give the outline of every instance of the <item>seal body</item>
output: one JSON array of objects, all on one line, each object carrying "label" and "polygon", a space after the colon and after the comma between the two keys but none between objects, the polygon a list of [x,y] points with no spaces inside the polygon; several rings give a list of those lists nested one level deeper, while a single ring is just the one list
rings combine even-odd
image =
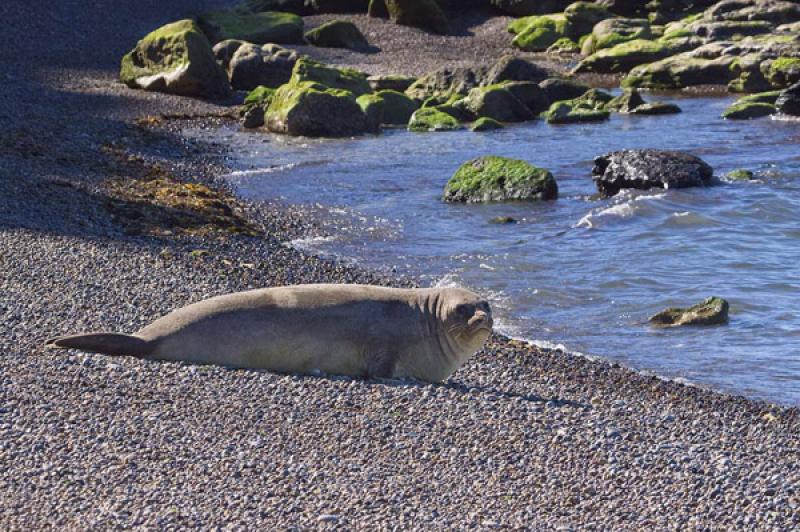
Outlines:
[{"label": "seal body", "polygon": [[316,370],[332,374],[372,377],[411,377],[436,382],[444,380],[482,347],[491,330],[492,322],[489,304],[473,292],[457,288],[399,289],[360,285],[300,285],[256,290],[216,297],[178,309],[131,335],[96,333],[59,338],[48,342],[53,347],[73,348],[113,355],[128,355],[151,359],[222,365],[240,368],[264,369],[284,373],[308,373]]}]

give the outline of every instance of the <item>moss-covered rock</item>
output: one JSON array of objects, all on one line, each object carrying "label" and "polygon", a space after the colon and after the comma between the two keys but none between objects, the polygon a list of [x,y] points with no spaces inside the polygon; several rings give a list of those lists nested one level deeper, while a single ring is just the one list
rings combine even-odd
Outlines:
[{"label": "moss-covered rock", "polygon": [[[382,0],[385,4],[385,9],[390,19],[397,24],[419,28],[431,32],[443,35],[449,33],[449,22],[444,12],[435,0]],[[381,11],[381,7],[375,6],[377,13]]]},{"label": "moss-covered rock", "polygon": [[556,181],[550,172],[523,161],[493,156],[486,156],[464,163],[447,183],[444,194],[444,200],[451,202],[484,202],[518,200],[553,200],[558,198],[558,189]]},{"label": "moss-covered rock", "polygon": [[330,88],[341,89],[351,92],[357,96],[368,93],[372,91],[365,74],[351,69],[332,67],[303,56],[296,63],[289,83],[296,84],[307,82],[315,82],[326,86]]},{"label": "moss-covered rock", "polygon": [[418,132],[449,131],[459,129],[461,126],[459,120],[452,116],[436,108],[421,108],[414,112],[409,122],[408,127],[409,131]]},{"label": "moss-covered rock", "polygon": [[735,65],[735,56],[722,56],[712,59],[693,56],[691,51],[670,57],[660,61],[636,67],[622,81],[622,86],[628,88],[633,87],[655,89],[675,89],[698,85],[727,84],[738,76],[740,72]]},{"label": "moss-covered rock", "polygon": [[417,78],[401,75],[376,75],[366,78],[370,86],[374,91],[387,90],[391,90],[399,92],[405,92],[413,83],[417,81]]},{"label": "moss-covered rock", "polygon": [[296,44],[304,42],[303,31],[304,27],[302,18],[292,13],[278,12],[244,13],[231,10],[229,11],[215,11],[199,17],[198,21],[205,32],[214,43],[229,39],[236,39],[258,44],[274,43],[281,44]]},{"label": "moss-covered rock", "polygon": [[418,108],[417,103],[401,93],[389,90],[385,90],[375,93],[362,95],[357,100],[362,109],[367,115],[371,123],[376,123],[380,125],[407,125],[412,115]]},{"label": "moss-covered rock", "polygon": [[563,37],[559,39],[549,47],[546,49],[547,53],[567,54],[580,53],[581,48],[578,44],[568,37]]},{"label": "moss-covered rock", "polygon": [[610,73],[625,73],[639,65],[655,62],[670,56],[673,52],[669,47],[662,43],[655,41],[639,39],[619,44],[613,47],[602,49],[584,59],[573,70],[578,73],[585,72]]},{"label": "moss-covered rock", "polygon": [[264,86],[259,86],[248,93],[244,101],[245,106],[249,107],[252,106],[257,106],[268,107],[275,93],[275,89]]},{"label": "moss-covered rock", "polygon": [[605,109],[612,112],[629,113],[638,107],[645,104],[644,100],[637,89],[626,89],[622,94],[612,99],[605,105]]},{"label": "moss-covered rock", "polygon": [[486,117],[505,122],[518,122],[536,119],[535,114],[526,106],[503,84],[499,84],[486,87],[478,87],[470,91],[464,102],[466,109],[476,117]]},{"label": "moss-covered rock", "polygon": [[610,48],[626,42],[639,39],[646,40],[651,40],[653,36],[649,22],[645,19],[610,18],[602,21],[595,25],[590,36],[583,41],[582,48],[582,53],[587,56],[605,48]]},{"label": "moss-covered rock", "polygon": [[733,181],[751,181],[755,179],[755,175],[752,171],[745,169],[737,169],[729,172],[725,175],[726,179]]},{"label": "moss-covered rock", "polygon": [[768,91],[744,96],[738,99],[735,103],[764,103],[775,104],[777,100],[781,93],[781,90],[776,90],[772,91]]},{"label": "moss-covered rock", "polygon": [[326,23],[306,33],[305,38],[313,46],[333,48],[345,48],[355,50],[366,50],[369,46],[368,41],[356,25],[348,21],[335,20]]},{"label": "moss-covered rock", "polygon": [[606,110],[596,110],[589,108],[572,106],[568,101],[554,102],[549,109],[541,116],[550,124],[566,124],[592,122],[597,122],[607,120],[611,114]]},{"label": "moss-covered rock", "polygon": [[771,115],[775,113],[776,109],[774,104],[755,102],[741,102],[737,101],[726,109],[721,116],[726,119],[750,119],[763,117]]},{"label": "moss-covered rock", "polygon": [[512,41],[512,45],[522,50],[535,52],[546,50],[562,37],[568,37],[571,30],[571,26],[564,15],[557,14],[553,15],[546,15],[534,17],[528,17],[526,25],[520,30]]},{"label": "moss-covered rock", "polygon": [[761,69],[764,76],[771,86],[778,88],[784,88],[800,81],[800,57],[780,57],[773,60],[762,63]]},{"label": "moss-covered rock", "polygon": [[542,90],[548,102],[553,102],[573,99],[582,95],[591,88],[587,85],[570,79],[550,78],[539,83],[539,86]]},{"label": "moss-covered rock", "polygon": [[348,91],[329,87],[310,81],[295,83],[289,83],[277,89],[265,114],[265,123],[270,131],[297,136],[322,137],[337,137],[358,135],[375,130],[373,125],[356,101],[354,94]]},{"label": "moss-covered rock", "polygon": [[568,6],[564,11],[564,16],[570,25],[573,36],[580,36],[590,33],[593,29],[595,25],[603,20],[615,17],[615,15],[609,11],[603,6],[597,3],[582,1],[578,1]]},{"label": "moss-covered rock", "polygon": [[712,296],[700,303],[688,308],[682,308],[672,307],[658,313],[650,318],[650,322],[656,325],[666,327],[672,327],[690,325],[718,325],[727,323],[729,318],[729,303],[725,300],[718,297]]},{"label": "moss-covered rock", "polygon": [[470,128],[474,132],[482,132],[503,129],[505,126],[500,122],[491,118],[483,117],[474,122]]},{"label": "moss-covered rock", "polygon": [[653,102],[651,103],[646,103],[637,107],[630,112],[630,114],[641,115],[658,115],[677,114],[682,112],[681,108],[677,105],[673,103],[657,102]]},{"label": "moss-covered rock", "polygon": [[225,97],[231,92],[226,74],[217,63],[210,43],[197,24],[191,20],[187,19],[164,26],[152,32],[139,41],[134,49],[124,56],[121,62],[120,75],[121,81],[130,87],[181,95],[211,97]]}]

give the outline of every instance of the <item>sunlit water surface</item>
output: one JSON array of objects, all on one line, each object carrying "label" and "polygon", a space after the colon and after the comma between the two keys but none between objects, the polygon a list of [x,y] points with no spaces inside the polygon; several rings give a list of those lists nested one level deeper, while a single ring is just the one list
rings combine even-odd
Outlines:
[{"label": "sunlit water surface", "polygon": [[[787,404],[800,404],[800,126],[800,122],[764,120],[738,122],[719,119],[730,98],[671,98],[685,110],[681,115],[653,117],[617,116],[602,124],[551,126],[538,121],[490,133],[455,132],[418,135],[397,129],[357,140],[310,140],[228,129],[190,133],[230,145],[235,171],[228,176],[244,196],[307,205],[331,236],[295,243],[316,253],[355,260],[369,268],[394,268],[432,283],[471,286],[491,296],[500,332],[581,353],[611,359],[642,370]],[[756,182],[725,182],[710,188],[623,193],[611,199],[596,199],[590,175],[593,157],[613,150],[644,147],[691,151],[711,164],[719,177],[736,167],[754,170]],[[471,158],[488,154],[524,159],[552,171],[559,183],[560,199],[556,202],[456,205],[441,202],[442,188],[461,163]],[[693,304],[712,294],[724,297],[732,303],[730,324],[718,327],[659,329],[649,326],[646,318],[667,306]],[[499,226],[488,222],[497,216],[513,216],[519,223]]]}]

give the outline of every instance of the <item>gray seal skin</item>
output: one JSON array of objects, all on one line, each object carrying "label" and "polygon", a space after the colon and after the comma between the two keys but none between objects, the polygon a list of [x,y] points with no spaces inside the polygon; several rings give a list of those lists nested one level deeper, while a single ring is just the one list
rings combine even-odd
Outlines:
[{"label": "gray seal skin", "polygon": [[281,373],[308,373],[316,370],[331,374],[378,378],[412,377],[431,382],[442,382],[483,346],[491,331],[492,323],[491,310],[486,300],[472,292],[458,288],[402,289],[362,285],[321,284],[260,289],[216,297],[181,308],[155,321],[134,334],[94,333],[63,337],[48,341],[49,347],[70,348],[110,355],[132,356],[147,359],[223,365],[238,368],[264,369]]}]

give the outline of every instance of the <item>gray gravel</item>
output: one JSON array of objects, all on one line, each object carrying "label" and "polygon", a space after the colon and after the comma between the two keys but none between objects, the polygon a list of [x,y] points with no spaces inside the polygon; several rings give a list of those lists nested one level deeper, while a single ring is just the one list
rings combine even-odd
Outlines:
[{"label": "gray gravel", "polygon": [[[198,3],[192,0],[170,1],[169,13],[156,1],[114,2],[114,18],[103,20],[101,7],[111,2],[5,2],[0,8],[7,43],[0,48],[5,69],[0,106],[0,530],[143,528],[311,528],[404,529],[415,528],[654,529],[791,530],[800,526],[800,411],[652,378],[615,365],[498,338],[444,385],[293,376],[49,351],[40,346],[50,336],[82,330],[133,331],[163,313],[201,298],[242,289],[305,282],[339,281],[408,284],[300,253],[282,243],[309,230],[299,210],[277,205],[248,205],[245,212],[267,230],[265,238],[158,238],[126,235],[103,210],[103,182],[114,163],[101,148],[110,144],[168,167],[180,176],[212,182],[224,161],[209,147],[186,141],[167,128],[145,136],[130,121],[149,113],[208,114],[226,110],[200,101],[129,91],[113,81],[117,58],[139,35]],[[33,30],[52,35],[62,27],[66,39],[24,40]],[[96,37],[77,37],[87,27],[96,27]]]}]

